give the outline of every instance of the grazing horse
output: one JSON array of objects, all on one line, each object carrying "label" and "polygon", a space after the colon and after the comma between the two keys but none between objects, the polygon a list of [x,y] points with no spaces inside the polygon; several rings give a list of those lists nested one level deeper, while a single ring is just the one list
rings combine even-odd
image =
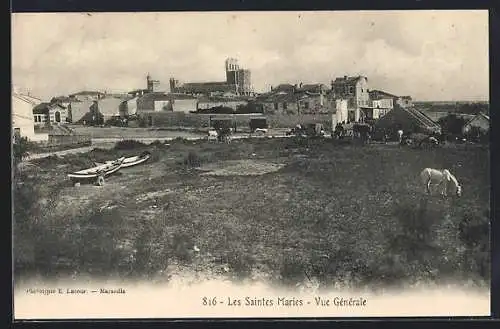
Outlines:
[{"label": "grazing horse", "polygon": [[441,195],[445,198],[448,194],[449,190],[457,196],[460,197],[462,193],[462,188],[457,180],[454,175],[451,174],[449,170],[445,169],[441,170],[429,168],[424,168],[420,174],[421,183],[425,185],[425,192],[430,195],[431,193],[430,187],[432,185],[441,186]]}]

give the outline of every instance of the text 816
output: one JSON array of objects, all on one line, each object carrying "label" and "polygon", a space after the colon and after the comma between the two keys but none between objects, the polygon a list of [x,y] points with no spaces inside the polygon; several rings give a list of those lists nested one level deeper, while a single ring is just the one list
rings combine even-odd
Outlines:
[{"label": "text 816", "polygon": [[203,297],[202,302],[203,306],[213,306],[217,305],[217,301],[216,297],[209,298],[207,297]]}]

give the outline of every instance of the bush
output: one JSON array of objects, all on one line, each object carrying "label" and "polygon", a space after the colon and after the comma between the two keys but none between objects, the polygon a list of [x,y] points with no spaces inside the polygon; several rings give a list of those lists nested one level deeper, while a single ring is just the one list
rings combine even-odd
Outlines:
[{"label": "bush", "polygon": [[489,244],[489,237],[490,223],[489,211],[486,211],[483,216],[471,213],[470,212],[464,215],[464,216],[459,224],[459,236],[461,240],[467,247],[472,248],[477,246]]},{"label": "bush", "polygon": [[143,143],[135,140],[123,140],[116,143],[114,149],[117,150],[127,150],[145,147],[147,145]]},{"label": "bush", "polygon": [[200,167],[202,162],[200,157],[196,152],[192,151],[190,151],[184,160],[184,165],[189,168],[193,168]]},{"label": "bush", "polygon": [[13,145],[13,159],[15,164],[16,164],[20,162],[29,155],[29,151],[36,149],[35,143],[30,142],[26,137],[22,137],[17,139]]}]

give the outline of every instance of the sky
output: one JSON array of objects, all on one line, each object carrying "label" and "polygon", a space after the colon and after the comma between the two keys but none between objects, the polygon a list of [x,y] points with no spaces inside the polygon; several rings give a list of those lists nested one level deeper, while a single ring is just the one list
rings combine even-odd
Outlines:
[{"label": "sky", "polygon": [[14,85],[44,99],[85,90],[105,90],[109,92],[121,92],[146,87],[146,73],[161,81],[161,88],[168,91],[168,78],[173,77],[183,82],[225,81],[224,62],[227,57],[238,58],[240,67],[251,70],[253,86],[257,92],[264,92],[281,83],[330,83],[335,77],[361,75],[368,76],[369,89],[377,89],[400,95],[409,95],[418,100],[450,101],[467,100],[489,100],[489,66],[488,11],[472,11],[358,11],[336,12],[250,12],[74,13],[56,13],[12,14],[12,80]]}]

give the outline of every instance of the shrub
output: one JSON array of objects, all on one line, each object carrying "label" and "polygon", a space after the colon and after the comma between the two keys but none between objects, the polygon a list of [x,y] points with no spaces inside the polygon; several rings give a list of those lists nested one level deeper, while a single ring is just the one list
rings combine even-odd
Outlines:
[{"label": "shrub", "polygon": [[26,157],[29,155],[29,151],[36,149],[35,143],[30,142],[26,137],[22,137],[17,139],[13,145],[13,159],[15,164],[16,164],[20,162]]},{"label": "shrub", "polygon": [[202,162],[200,157],[196,152],[192,151],[190,151],[184,160],[184,165],[189,168],[193,168],[200,167]]},{"label": "shrub", "polygon": [[139,148],[144,147],[147,145],[143,143],[135,140],[123,140],[116,143],[114,149],[117,150],[127,150]]},{"label": "shrub", "polygon": [[461,240],[466,246],[470,248],[478,246],[483,245],[489,244],[489,238],[490,222],[489,211],[487,210],[482,216],[477,214],[471,213],[466,213],[459,224],[459,236]]},{"label": "shrub", "polygon": [[235,274],[237,278],[242,279],[249,277],[251,275],[253,267],[255,263],[255,259],[250,255],[248,251],[241,250],[235,248],[229,252],[226,256],[230,267]]}]

